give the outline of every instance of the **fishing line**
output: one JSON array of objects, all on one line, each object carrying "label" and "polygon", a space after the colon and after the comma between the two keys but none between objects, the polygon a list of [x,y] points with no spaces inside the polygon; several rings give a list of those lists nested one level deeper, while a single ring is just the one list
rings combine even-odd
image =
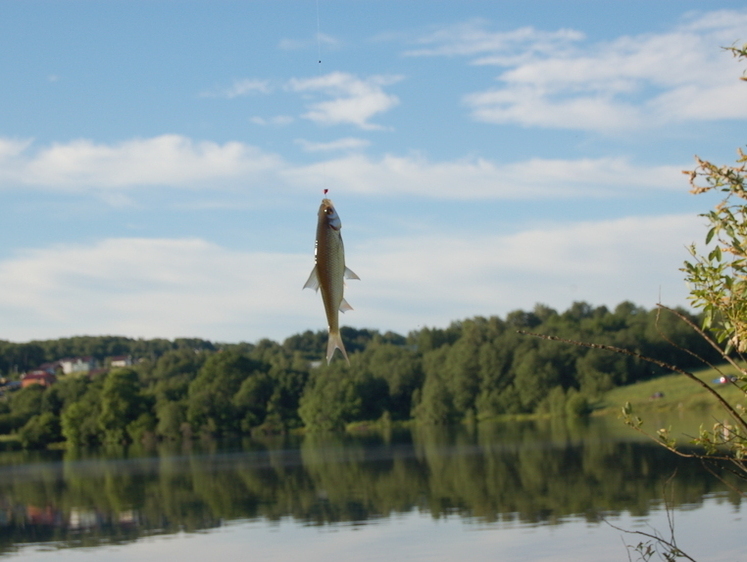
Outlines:
[{"label": "fishing line", "polygon": [[321,55],[321,44],[320,21],[319,0],[316,0],[317,30],[317,35],[316,33],[317,38],[318,52],[318,64],[322,64]]},{"label": "fishing line", "polygon": [[[320,15],[319,0],[316,0],[316,11],[317,29],[316,33],[318,54],[317,58],[318,62],[317,68],[319,77],[321,77],[322,73],[321,62],[322,64],[321,53],[321,38]],[[322,164],[322,173],[324,174],[326,171],[326,161],[323,160],[321,164]],[[327,197],[328,190],[327,188],[323,188],[323,197]]]}]

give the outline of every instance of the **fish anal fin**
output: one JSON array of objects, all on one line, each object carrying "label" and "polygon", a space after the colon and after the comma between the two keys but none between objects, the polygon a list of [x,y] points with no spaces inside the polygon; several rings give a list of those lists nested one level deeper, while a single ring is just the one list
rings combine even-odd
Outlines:
[{"label": "fish anal fin", "polygon": [[344,274],[344,278],[351,279],[356,279],[360,280],[360,279],[357,274],[356,274],[351,270],[347,267],[345,267]]},{"label": "fish anal fin", "polygon": [[340,350],[348,365],[351,365],[348,357],[339,331],[335,332],[330,332],[329,335],[327,347],[327,353],[326,357],[328,365],[330,363],[336,349]]},{"label": "fish anal fin", "polygon": [[353,310],[352,305],[351,307],[344,298],[341,301],[339,308],[339,311],[343,312],[343,313],[350,310]]},{"label": "fish anal fin", "polygon": [[303,289],[309,288],[318,291],[320,285],[319,282],[318,274],[317,270],[317,266],[315,265],[310,274],[309,277],[303,287]]}]

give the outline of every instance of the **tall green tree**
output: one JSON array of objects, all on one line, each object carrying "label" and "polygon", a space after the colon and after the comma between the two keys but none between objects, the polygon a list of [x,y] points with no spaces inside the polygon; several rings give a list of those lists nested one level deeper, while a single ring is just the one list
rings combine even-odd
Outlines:
[{"label": "tall green tree", "polygon": [[209,356],[188,389],[187,420],[195,431],[200,431],[219,434],[231,433],[240,431],[242,407],[233,400],[244,382],[249,377],[263,376],[263,364],[249,358],[243,352],[226,350]]},{"label": "tall green tree", "polygon": [[133,433],[127,430],[141,415],[147,413],[137,371],[132,369],[120,368],[109,372],[106,376],[101,394],[101,410],[98,418],[98,422],[103,434],[103,440],[108,443],[126,443],[133,440]]},{"label": "tall green tree", "polygon": [[455,407],[453,396],[448,387],[446,379],[449,375],[449,371],[446,367],[446,361],[452,346],[445,345],[425,353],[423,360],[423,366],[425,377],[422,388],[413,401],[413,415],[416,420],[422,423],[441,425],[450,424],[457,420],[460,414]]},{"label": "tall green tree", "polygon": [[366,370],[374,380],[382,380],[385,384],[385,396],[381,407],[390,413],[394,419],[406,419],[410,417],[412,406],[412,396],[414,391],[422,386],[423,381],[422,360],[420,354],[407,346],[374,342],[363,353],[366,364]]},{"label": "tall green tree", "polygon": [[[306,428],[315,431],[329,431],[340,430],[348,423],[357,419],[361,409],[361,400],[356,383],[340,362],[334,362],[330,365],[313,370],[308,383],[300,402],[299,414]],[[358,357],[351,359],[351,364],[355,367]]]},{"label": "tall green tree", "polygon": [[67,403],[61,413],[61,432],[67,444],[74,447],[96,445],[103,442],[103,432],[99,420],[102,405],[101,400],[101,393],[103,385],[103,378],[98,378],[87,384],[85,392],[76,399]]},{"label": "tall green tree", "polygon": [[18,431],[19,440],[24,448],[42,448],[51,443],[60,441],[62,437],[59,417],[50,412],[44,412],[34,416]]}]

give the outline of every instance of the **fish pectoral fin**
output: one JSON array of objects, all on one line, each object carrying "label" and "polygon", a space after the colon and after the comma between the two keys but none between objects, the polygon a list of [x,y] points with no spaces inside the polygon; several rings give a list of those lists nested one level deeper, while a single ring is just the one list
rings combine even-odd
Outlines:
[{"label": "fish pectoral fin", "polygon": [[343,312],[343,313],[350,310],[354,310],[353,309],[347,302],[344,298],[341,301],[339,308],[339,311]]},{"label": "fish pectoral fin", "polygon": [[356,279],[360,280],[360,279],[357,274],[356,274],[351,270],[349,268],[345,267],[344,274],[344,278],[351,279]]},{"label": "fish pectoral fin", "polygon": [[307,288],[314,289],[316,292],[319,288],[319,280],[317,270],[317,266],[315,265],[311,272],[310,276],[302,288],[305,289]]}]

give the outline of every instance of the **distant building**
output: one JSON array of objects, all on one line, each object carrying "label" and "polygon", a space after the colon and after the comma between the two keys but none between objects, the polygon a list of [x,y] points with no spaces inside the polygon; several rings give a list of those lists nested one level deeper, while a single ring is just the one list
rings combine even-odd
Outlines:
[{"label": "distant building", "polygon": [[97,362],[95,358],[90,356],[85,357],[69,358],[58,360],[64,374],[79,373],[89,372],[97,367]]},{"label": "distant building", "polygon": [[44,370],[36,370],[24,374],[21,378],[21,387],[25,388],[31,385],[38,384],[44,387],[50,386],[56,382],[56,376]]},{"label": "distant building", "polygon": [[51,374],[57,374],[57,370],[62,370],[59,360],[54,362],[50,362],[39,365],[38,370],[42,370],[47,372]]},{"label": "distant building", "polygon": [[132,356],[128,355],[121,356],[114,356],[109,358],[109,363],[112,368],[121,367],[127,367],[133,364]]}]

